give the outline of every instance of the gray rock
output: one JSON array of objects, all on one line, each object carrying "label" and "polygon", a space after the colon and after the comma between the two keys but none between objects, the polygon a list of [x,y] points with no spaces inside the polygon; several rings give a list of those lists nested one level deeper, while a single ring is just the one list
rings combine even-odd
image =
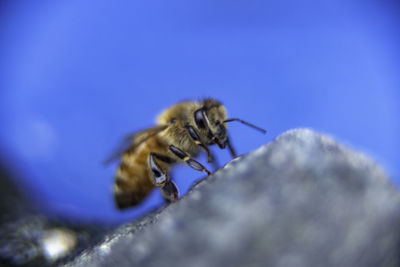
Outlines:
[{"label": "gray rock", "polygon": [[108,230],[104,227],[83,225],[63,220],[60,218],[50,218],[38,211],[32,201],[25,199],[32,191],[26,189],[22,182],[16,185],[10,181],[16,181],[15,176],[7,169],[0,164],[0,266],[39,266],[43,267],[56,265],[61,262],[70,259],[94,242],[99,241]]},{"label": "gray rock", "polygon": [[384,266],[399,266],[400,193],[390,182],[382,169],[370,159],[339,144],[330,138],[306,129],[297,129],[285,133],[269,144],[247,155],[238,158],[195,186],[186,196],[157,213],[149,215],[138,222],[125,225],[105,237],[104,241],[86,251],[66,266],[238,266]]}]

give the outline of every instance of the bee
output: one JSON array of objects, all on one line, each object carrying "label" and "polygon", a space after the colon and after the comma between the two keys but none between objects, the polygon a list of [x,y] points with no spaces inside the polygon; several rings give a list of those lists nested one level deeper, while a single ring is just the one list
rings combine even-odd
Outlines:
[{"label": "bee", "polygon": [[216,99],[209,98],[202,101],[181,102],[166,110],[158,117],[156,126],[130,135],[126,140],[130,143],[128,148],[116,153],[107,162],[117,158],[122,158],[115,179],[114,196],[117,207],[123,209],[138,205],[153,191],[155,187],[160,187],[162,195],[169,203],[178,199],[179,193],[177,186],[170,177],[170,170],[176,163],[183,163],[196,170],[210,175],[211,173],[205,166],[194,158],[203,150],[207,152],[207,162],[213,162],[214,158],[208,146],[217,144],[221,149],[228,148],[233,158],[238,157],[227,135],[227,122],[238,121],[266,134],[265,130],[238,118],[228,118],[225,106]]}]

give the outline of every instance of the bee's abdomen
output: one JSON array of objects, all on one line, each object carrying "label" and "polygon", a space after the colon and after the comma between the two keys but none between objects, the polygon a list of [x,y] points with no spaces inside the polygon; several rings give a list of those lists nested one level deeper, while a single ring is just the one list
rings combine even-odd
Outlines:
[{"label": "bee's abdomen", "polygon": [[119,209],[123,209],[138,205],[149,195],[154,188],[154,186],[151,182],[147,165],[148,165],[148,161],[149,153],[146,153],[146,151],[142,151],[137,154],[127,154],[123,157],[122,162],[119,168],[117,173],[114,191],[114,196],[116,204]]}]

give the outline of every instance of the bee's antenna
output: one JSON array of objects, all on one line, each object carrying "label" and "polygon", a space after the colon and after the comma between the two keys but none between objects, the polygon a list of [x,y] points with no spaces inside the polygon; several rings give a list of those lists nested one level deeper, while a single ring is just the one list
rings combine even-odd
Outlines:
[{"label": "bee's antenna", "polygon": [[236,118],[229,118],[231,119],[227,119],[223,121],[223,123],[235,121],[238,121],[248,126],[265,134],[267,132],[266,130],[252,124],[243,120]]}]

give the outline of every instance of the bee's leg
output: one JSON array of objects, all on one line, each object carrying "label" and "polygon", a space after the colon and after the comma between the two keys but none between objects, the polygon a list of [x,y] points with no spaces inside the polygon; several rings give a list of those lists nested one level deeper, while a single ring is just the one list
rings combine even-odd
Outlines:
[{"label": "bee's leg", "polygon": [[186,164],[192,168],[199,171],[204,171],[209,175],[212,173],[207,169],[200,163],[196,160],[190,157],[187,153],[176,147],[172,145],[170,145],[169,148],[177,157],[184,161],[185,161]]},{"label": "bee's leg", "polygon": [[168,203],[176,201],[178,199],[179,193],[178,189],[176,185],[173,181],[170,180],[161,187],[161,192],[164,198]]},{"label": "bee's leg", "polygon": [[218,170],[220,167],[220,166],[217,159],[214,154],[210,153],[211,157],[211,161],[210,161],[213,167],[214,171]]},{"label": "bee's leg", "polygon": [[209,163],[214,161],[215,159],[211,153],[211,152],[207,146],[202,143],[201,142],[200,138],[196,131],[193,127],[189,125],[187,127],[189,134],[194,142],[206,151],[207,155],[207,159]]},{"label": "bee's leg", "polygon": [[231,143],[229,138],[227,138],[226,143],[231,154],[234,159],[235,157],[236,159],[237,155],[234,148],[233,147]]},{"label": "bee's leg", "polygon": [[202,147],[207,151],[208,163],[211,163],[213,167],[214,171],[218,170],[219,168],[220,167],[216,157],[215,156],[209,149],[208,147],[202,144],[200,145],[198,145]]},{"label": "bee's leg", "polygon": [[197,143],[195,140],[195,143],[205,150],[207,154],[207,162],[210,163],[215,161],[215,158],[208,147],[205,145],[201,143]]},{"label": "bee's leg", "polygon": [[150,160],[150,166],[152,171],[153,177],[153,183],[157,186],[161,186],[165,184],[169,179],[167,173],[164,171],[162,169],[157,162],[157,158],[159,160],[173,160],[166,156],[165,156],[155,153],[151,152],[153,153],[150,153],[150,157],[149,162]]},{"label": "bee's leg", "polygon": [[162,161],[166,163],[171,164],[176,161],[168,156],[152,152],[150,154],[150,165],[152,170],[155,186],[161,186],[161,192],[164,198],[168,202],[172,202],[178,199],[179,193],[178,189],[174,182],[170,180],[167,174],[159,167],[158,160]]},{"label": "bee's leg", "polygon": [[175,160],[168,156],[160,154],[155,152],[152,152],[150,153],[153,158],[154,158],[158,161],[159,160],[168,164],[172,164],[176,162]]}]

